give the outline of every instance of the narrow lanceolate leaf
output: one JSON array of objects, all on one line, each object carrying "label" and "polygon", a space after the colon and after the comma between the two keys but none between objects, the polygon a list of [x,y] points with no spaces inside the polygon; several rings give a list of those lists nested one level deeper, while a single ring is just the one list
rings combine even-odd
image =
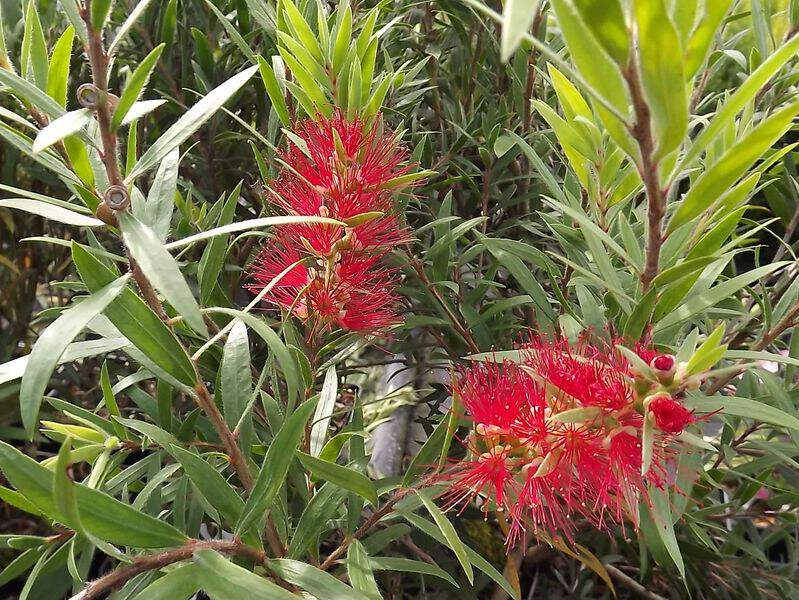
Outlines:
[{"label": "narrow lanceolate leaf", "polygon": [[773,114],[759,124],[724,153],[717,162],[703,172],[689,189],[671,220],[667,230],[671,232],[694,219],[710,206],[723,194],[788,130],[799,111],[799,102],[794,102]]},{"label": "narrow lanceolate leaf", "polygon": [[271,505],[284,482],[291,462],[294,458],[295,452],[305,432],[305,426],[315,407],[316,401],[312,399],[302,404],[287,418],[271,443],[264,459],[261,470],[236,528],[237,532],[245,531],[253,524],[264,515]]},{"label": "narrow lanceolate leaf", "polygon": [[574,0],[574,4],[586,25],[591,31],[598,42],[613,59],[620,65],[626,65],[628,60],[630,43],[624,16],[620,0]]},{"label": "narrow lanceolate leaf", "polygon": [[63,107],[66,107],[68,80],[71,54],[74,38],[74,28],[70,25],[59,38],[53,50],[49,66],[47,84],[47,94]]},{"label": "narrow lanceolate leaf", "polygon": [[799,51],[799,36],[794,36],[765,60],[735,91],[725,102],[709,123],[696,137],[680,163],[680,167],[675,172],[691,165],[735,117],[756,95],[761,88]]},{"label": "narrow lanceolate leaf", "polygon": [[195,331],[206,337],[208,332],[197,302],[193,295],[174,258],[169,253],[153,231],[130,214],[125,212],[119,214],[119,219],[123,237],[133,257],[138,263],[142,270],[156,288]]},{"label": "narrow lanceolate leaf", "polygon": [[239,517],[244,506],[244,502],[238,494],[221,474],[203,458],[193,453],[171,444],[166,449],[182,466],[184,471],[195,485],[203,494],[212,506],[217,509],[224,520],[229,524],[235,524]]},{"label": "narrow lanceolate leaf", "polygon": [[140,592],[131,598],[131,600],[189,600],[201,589],[199,571],[202,569],[195,564],[189,563],[175,568],[149,585]]},{"label": "narrow lanceolate leaf", "polygon": [[297,451],[297,456],[304,467],[317,477],[353,492],[362,497],[373,505],[377,505],[377,493],[374,483],[367,477],[358,471]]},{"label": "narrow lanceolate leaf", "polygon": [[151,51],[141,62],[129,78],[123,91],[113,115],[111,124],[112,130],[118,129],[130,109],[140,96],[146,86],[150,76],[157,63],[164,48],[164,44],[160,44]]},{"label": "narrow lanceolate leaf", "polygon": [[314,223],[346,226],[343,222],[325,217],[290,215],[269,217],[239,221],[202,232],[167,244],[166,248],[170,250],[180,248],[204,240],[239,231],[254,230],[276,226],[301,223],[310,224]]},{"label": "narrow lanceolate leaf", "polygon": [[110,56],[114,54],[119,44],[124,38],[139,18],[141,18],[149,4],[150,4],[152,0],[140,0],[135,7],[130,13],[121,27],[120,27],[111,43],[109,44],[107,52]]},{"label": "narrow lanceolate leaf", "polygon": [[0,68],[0,82],[8,87],[15,96],[24,102],[35,106],[46,113],[49,117],[54,118],[61,116],[65,112],[62,106],[44,91],[39,89],[35,85],[24,79],[9,69]]},{"label": "narrow lanceolate leaf", "polygon": [[667,551],[683,578],[685,578],[685,569],[684,562],[679,547],[674,530],[668,488],[664,489],[653,487],[650,488],[651,515],[659,536]]},{"label": "narrow lanceolate leaf", "polygon": [[417,493],[425,507],[431,516],[461,565],[470,583],[472,583],[474,579],[473,569],[465,548],[454,527],[444,514],[438,507],[426,491],[417,490]]},{"label": "narrow lanceolate leaf", "polygon": [[216,552],[209,550],[197,550],[194,558],[197,568],[195,572],[201,588],[214,600],[241,600],[245,598],[257,598],[261,600],[299,600],[298,596],[282,588],[268,580],[244,568],[234,564]]},{"label": "narrow lanceolate leaf", "polygon": [[183,115],[180,119],[158,138],[156,142],[144,153],[126,178],[126,182],[131,182],[160,162],[163,157],[186,140],[198,129],[232,96],[241,89],[258,69],[257,65],[245,70],[231,78],[210,92]]},{"label": "narrow lanceolate leaf", "polygon": [[326,373],[317,407],[314,416],[310,439],[310,454],[317,458],[325,444],[327,433],[337,394],[337,387],[338,379],[335,366],[331,366]]},{"label": "narrow lanceolate leaf", "polygon": [[[214,236],[207,245],[198,264],[198,276],[200,287],[201,304],[206,305],[210,302],[211,296],[224,266],[227,249],[227,240],[221,236]],[[217,226],[225,226],[234,220],[236,207],[243,181],[240,181],[224,202],[217,221]]]},{"label": "narrow lanceolate leaf", "polygon": [[142,211],[138,217],[140,221],[152,229],[163,244],[167,240],[174,208],[175,195],[177,188],[178,170],[180,159],[179,149],[175,148],[163,158],[159,166]]},{"label": "narrow lanceolate leaf", "polygon": [[243,321],[237,319],[229,333],[223,349],[223,356],[221,368],[221,390],[223,413],[229,428],[233,430],[239,421],[252,394],[252,376],[250,368],[250,355],[247,328]]},{"label": "narrow lanceolate leaf", "polygon": [[65,311],[44,331],[37,341],[31,353],[21,383],[19,396],[22,420],[28,435],[32,437],[35,429],[42,397],[46,390],[52,373],[64,351],[90,320],[105,310],[108,305],[121,293],[130,275],[124,275]]},{"label": "narrow lanceolate leaf", "polygon": [[685,59],[685,73],[687,81],[692,79],[704,62],[720,23],[729,10],[732,0],[716,0],[704,2],[705,9],[700,21],[694,30],[684,49]]},{"label": "narrow lanceolate leaf", "polygon": [[[76,484],[74,489],[82,524],[86,531],[99,539],[115,544],[140,548],[157,548],[181,545],[187,540],[186,536],[166,522],[150,516],[106,494],[81,484]],[[53,499],[53,472],[4,442],[0,442],[0,469],[11,484],[44,513],[61,523],[65,519]]]},{"label": "narrow lanceolate leaf", "polygon": [[67,473],[67,469],[71,463],[71,438],[68,434],[62,444],[58,454],[55,466],[53,481],[53,497],[56,508],[67,526],[78,532],[82,532],[78,506],[73,483]]},{"label": "narrow lanceolate leaf", "polygon": [[347,572],[350,583],[354,588],[370,598],[380,600],[382,596],[378,588],[374,575],[368,554],[360,541],[354,540],[350,546],[347,553]]},{"label": "narrow lanceolate leaf", "polygon": [[374,600],[369,596],[365,595],[340,581],[332,575],[306,563],[289,559],[273,559],[268,562],[268,568],[284,580],[297,586],[308,592],[317,598],[323,598],[327,600]]},{"label": "narrow lanceolate leaf", "polygon": [[[664,156],[679,146],[682,141],[688,125],[688,102],[679,36],[671,20],[664,0],[638,0],[634,4],[638,28],[638,41],[641,73],[645,92],[651,111],[657,144],[657,156]],[[663,51],[670,47],[673,51]]]},{"label": "narrow lanceolate leaf", "polygon": [[[120,296],[107,307],[105,314],[122,335],[155,364],[184,385],[193,386],[196,379],[195,370],[186,352],[175,335],[131,288],[125,288]],[[115,279],[116,275],[84,247],[72,241],[72,258],[83,281],[90,291],[96,291]]]},{"label": "narrow lanceolate leaf", "polygon": [[69,136],[74,134],[81,130],[91,121],[93,113],[91,109],[86,108],[82,108],[77,110],[66,113],[43,128],[36,137],[33,142],[32,148],[34,153],[38,153]]},{"label": "narrow lanceolate leaf", "polygon": [[103,222],[87,215],[69,210],[64,207],[41,201],[28,198],[9,198],[0,200],[0,207],[20,210],[41,216],[47,219],[70,225],[85,227],[97,227],[104,226]]},{"label": "narrow lanceolate leaf", "polygon": [[689,396],[686,400],[686,405],[700,413],[712,413],[717,412],[771,424],[779,427],[783,427],[799,432],[799,419],[795,416],[770,405],[747,398],[728,396],[703,397]]},{"label": "narrow lanceolate leaf", "polygon": [[501,48],[501,59],[504,63],[512,56],[531,24],[538,10],[539,0],[507,0],[503,8],[502,21]]}]

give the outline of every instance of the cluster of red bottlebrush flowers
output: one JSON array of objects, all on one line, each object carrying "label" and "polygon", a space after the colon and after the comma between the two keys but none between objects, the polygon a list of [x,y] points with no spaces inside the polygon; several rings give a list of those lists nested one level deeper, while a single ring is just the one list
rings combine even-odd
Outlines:
[{"label": "cluster of red bottlebrush flowers", "polygon": [[309,119],[298,124],[288,148],[278,156],[284,168],[268,188],[275,206],[291,215],[328,217],[345,223],[346,227],[321,223],[304,223],[281,227],[250,266],[251,290],[258,293],[280,276],[279,280],[265,296],[265,301],[283,308],[310,325],[309,336],[338,328],[368,334],[375,334],[398,322],[398,272],[385,264],[384,258],[391,248],[409,240],[409,230],[402,224],[397,191],[415,179],[405,152],[394,133],[385,133],[380,117],[369,120],[349,119],[339,111],[331,118]]},{"label": "cluster of red bottlebrush flowers", "polygon": [[[474,423],[466,443],[468,456],[443,475],[450,487],[446,495],[449,508],[481,498],[484,511],[506,512],[511,522],[507,543],[512,546],[528,534],[551,539],[560,536],[571,539],[580,521],[585,521],[600,529],[630,521],[637,526],[639,501],[647,499],[647,486],[667,486],[666,462],[678,435],[695,417],[668,391],[676,370],[675,357],[659,354],[647,347],[637,348],[637,355],[647,362],[658,381],[644,380],[618,350],[601,347],[584,341],[574,347],[563,341],[537,340],[520,348],[521,362],[477,362],[463,372],[453,386],[453,393]],[[649,434],[644,435],[645,420],[650,419]],[[644,451],[644,443],[650,444],[651,454]]]}]

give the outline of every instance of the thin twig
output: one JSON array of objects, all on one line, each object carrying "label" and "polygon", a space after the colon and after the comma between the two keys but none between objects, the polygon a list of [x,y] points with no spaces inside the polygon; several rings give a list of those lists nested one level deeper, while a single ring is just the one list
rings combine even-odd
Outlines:
[{"label": "thin twig", "polygon": [[142,573],[160,569],[171,564],[191,558],[197,550],[207,549],[216,551],[221,553],[241,556],[259,564],[263,564],[266,558],[263,552],[235,540],[218,540],[208,541],[192,540],[181,547],[161,553],[135,558],[131,564],[111,572],[88,584],[86,588],[74,596],[69,600],[90,600],[98,598],[120,588],[132,578]]}]

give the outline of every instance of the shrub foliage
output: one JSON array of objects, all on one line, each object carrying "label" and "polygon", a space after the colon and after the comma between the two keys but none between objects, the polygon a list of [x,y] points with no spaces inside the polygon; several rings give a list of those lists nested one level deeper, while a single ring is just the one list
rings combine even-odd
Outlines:
[{"label": "shrub foliage", "polygon": [[628,597],[796,597],[799,420],[797,414],[799,284],[794,251],[799,213],[795,134],[799,2],[776,0],[446,0],[423,3],[302,0],[1,0],[0,5],[0,404],[1,583],[12,598],[241,599]]}]

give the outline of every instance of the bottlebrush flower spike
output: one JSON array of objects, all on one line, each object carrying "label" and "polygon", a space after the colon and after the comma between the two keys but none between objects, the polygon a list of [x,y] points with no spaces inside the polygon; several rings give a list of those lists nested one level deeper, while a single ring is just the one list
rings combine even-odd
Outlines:
[{"label": "bottlebrush flower spike", "polygon": [[293,264],[299,261],[265,296],[265,302],[282,307],[311,325],[309,335],[337,328],[369,334],[375,334],[399,322],[397,287],[399,280],[397,271],[384,264],[384,257],[391,247],[409,240],[409,232],[401,223],[396,191],[406,185],[411,167],[405,164],[408,156],[393,134],[383,133],[380,118],[368,122],[358,119],[349,119],[339,112],[329,119],[321,117],[299,123],[288,147],[279,156],[284,167],[269,188],[271,198],[279,208],[292,215],[329,217],[347,223],[346,227],[312,223],[287,226],[280,229],[249,267],[251,291],[259,292]]},{"label": "bottlebrush flower spike", "polygon": [[[661,428],[654,445],[651,467],[642,475],[643,404],[636,393],[633,369],[617,351],[583,341],[573,346],[562,340],[552,341],[537,339],[521,348],[523,358],[520,363],[476,363],[462,372],[452,387],[474,425],[466,443],[467,458],[456,463],[441,476],[450,488],[445,495],[448,508],[480,497],[484,511],[508,512],[511,522],[507,543],[514,546],[529,533],[551,539],[557,536],[573,537],[577,522],[583,520],[602,530],[629,521],[637,526],[639,500],[646,499],[648,486],[665,486],[665,467],[675,431]],[[654,349],[639,349],[655,355]]]}]

